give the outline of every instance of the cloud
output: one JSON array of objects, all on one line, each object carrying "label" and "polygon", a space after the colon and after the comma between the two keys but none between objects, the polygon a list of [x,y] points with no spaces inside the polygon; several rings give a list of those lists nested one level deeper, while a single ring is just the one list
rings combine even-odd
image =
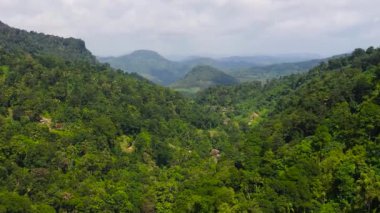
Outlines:
[{"label": "cloud", "polygon": [[377,10],[380,6],[380,2],[376,0],[258,0],[110,0],[57,0],[53,1],[45,0],[0,0],[0,19],[10,25],[24,29],[65,36],[79,37],[85,40],[90,50],[99,55],[119,55],[141,48],[157,50],[165,54],[176,55],[193,55],[197,54],[216,55],[246,55],[303,52],[314,52],[324,54],[333,54],[349,51],[353,48],[379,44],[380,32],[380,16]]}]

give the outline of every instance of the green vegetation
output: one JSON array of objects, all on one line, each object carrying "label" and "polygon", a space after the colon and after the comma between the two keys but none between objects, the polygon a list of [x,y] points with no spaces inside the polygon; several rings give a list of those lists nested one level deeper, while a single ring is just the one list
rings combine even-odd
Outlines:
[{"label": "green vegetation", "polygon": [[202,66],[197,66],[193,68],[190,72],[186,74],[184,78],[174,83],[170,86],[178,91],[197,92],[203,89],[214,86],[221,85],[231,85],[240,83],[236,79],[215,68],[210,66],[204,65]]},{"label": "green vegetation", "polygon": [[[0,212],[376,212],[380,210],[380,94],[380,48],[357,49],[349,56],[337,58],[321,64],[307,73],[291,75],[263,83],[255,82],[229,86],[216,86],[202,91],[193,99],[184,98],[180,93],[155,85],[135,74],[127,74],[120,70],[113,70],[109,65],[96,63],[84,52],[83,56],[72,58],[68,48],[62,57],[61,38],[46,36],[50,42],[57,45],[55,53],[53,46],[35,51],[29,46],[23,46],[23,42],[33,40],[35,34],[22,31],[19,38],[15,33],[10,41],[6,35],[14,28],[0,26],[0,148]],[[35,45],[42,47],[47,44],[42,42]],[[78,53],[74,48],[73,55]]]},{"label": "green vegetation", "polygon": [[41,33],[31,32],[10,27],[0,21],[0,49],[9,52],[14,52],[27,53],[36,55],[40,55],[48,57],[52,56],[61,58],[61,59],[73,61],[83,60],[88,62],[95,63],[96,59],[91,53],[91,52],[86,49],[84,41],[79,39],[69,38],[62,38],[55,36],[49,35],[45,35]]},{"label": "green vegetation", "polygon": [[[198,102],[218,107],[227,114],[231,122],[240,122],[240,129],[244,131],[243,142],[237,142],[238,154],[233,156],[245,172],[249,171],[251,175],[248,179],[242,178],[248,186],[239,189],[248,190],[247,195],[258,202],[261,210],[265,212],[312,212],[378,212],[380,203],[380,165],[377,159],[379,154],[380,122],[379,118],[380,108],[380,49],[370,48],[366,51],[359,49],[355,50],[351,56],[334,59],[317,67],[306,74],[293,75],[269,82],[263,86],[260,82],[238,85],[240,86],[210,88],[199,95]],[[245,125],[247,117],[250,121]]]}]

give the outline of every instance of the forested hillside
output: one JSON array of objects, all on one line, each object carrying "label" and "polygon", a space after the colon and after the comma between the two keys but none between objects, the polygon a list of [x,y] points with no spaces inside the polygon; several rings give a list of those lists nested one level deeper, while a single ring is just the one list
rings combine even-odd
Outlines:
[{"label": "forested hillside", "polygon": [[65,60],[74,60],[72,61],[85,60],[93,63],[96,61],[94,56],[86,49],[84,41],[79,39],[71,38],[62,38],[57,36],[47,35],[41,33],[33,32],[28,32],[24,30],[13,28],[5,24],[0,21],[0,49],[9,52],[29,53],[36,55],[49,56],[53,56],[61,58]]},{"label": "forested hillside", "polygon": [[322,64],[306,74],[294,75],[271,81],[263,86],[260,82],[231,87],[210,88],[198,97],[198,103],[217,106],[221,112],[226,112],[226,121],[239,125],[244,134],[243,141],[237,144],[237,155],[233,155],[235,166],[249,176],[241,177],[236,188],[244,192],[246,196],[256,200],[261,211],[268,212],[378,212],[380,204],[380,163],[378,159],[380,152],[380,65],[380,49],[371,47],[366,50],[356,49],[350,56],[334,59]]},{"label": "forested hillside", "polygon": [[[35,41],[35,33],[8,34],[18,30],[1,25],[0,35],[0,212],[376,212],[380,210],[380,101],[380,48],[357,49],[349,56],[334,59],[322,64],[305,74],[297,74],[270,81],[265,84],[257,82],[210,88],[198,94],[195,99],[189,99],[174,91],[155,85],[139,76],[112,69],[107,65],[94,62],[88,50],[78,52],[76,48],[62,49],[62,38],[38,34],[40,41]],[[22,45],[32,42],[36,42],[36,46]]]},{"label": "forested hillside", "polygon": [[[211,119],[213,113],[181,97],[178,93],[155,85],[136,75],[132,75],[112,69],[106,65],[94,63],[90,60],[71,60],[67,57],[58,57],[53,54],[42,54],[21,46],[14,51],[12,42],[6,41],[0,52],[0,179],[0,209],[8,212],[49,211],[99,211],[137,212],[154,209],[156,200],[154,187],[165,167],[185,164],[208,156],[211,144],[203,132],[196,128],[209,128],[217,123]],[[11,37],[22,41],[34,38],[32,32],[29,37],[23,32],[21,38]],[[0,31],[2,35],[8,31]],[[57,44],[63,39],[58,38]]]}]

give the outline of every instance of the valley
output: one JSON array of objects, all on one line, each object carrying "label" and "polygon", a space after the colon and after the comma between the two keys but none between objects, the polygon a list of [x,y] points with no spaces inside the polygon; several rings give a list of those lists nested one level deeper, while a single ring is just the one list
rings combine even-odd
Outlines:
[{"label": "valley", "polygon": [[[118,57],[98,57],[100,62],[108,63],[115,68],[123,70],[130,73],[136,73],[150,80],[155,83],[165,86],[175,85],[175,89],[179,91],[186,91],[193,94],[201,88],[208,88],[209,84],[199,85],[197,88],[189,89],[187,84],[181,85],[188,74],[195,68],[199,66],[208,66],[221,71],[228,75],[238,79],[243,82],[258,80],[264,81],[295,73],[305,72],[310,69],[316,66],[321,62],[328,59],[315,59],[311,57],[319,57],[314,55],[301,54],[272,56],[232,57],[227,57],[215,59],[204,57],[193,57],[180,61],[172,61],[162,56],[158,53],[150,50],[138,50],[129,54]],[[199,73],[197,78],[201,79],[203,76]],[[202,80],[207,82],[208,78]]]},{"label": "valley", "polygon": [[[116,58],[97,58],[87,49],[84,40],[49,35],[17,29],[0,22],[0,212],[378,212],[380,204],[380,47],[356,48],[349,54],[325,59],[304,59],[300,61],[269,59],[260,63],[249,58],[230,58],[218,61],[213,64],[190,61],[180,63],[168,60],[154,52],[145,50]],[[193,94],[189,96],[180,93],[185,90]]]}]

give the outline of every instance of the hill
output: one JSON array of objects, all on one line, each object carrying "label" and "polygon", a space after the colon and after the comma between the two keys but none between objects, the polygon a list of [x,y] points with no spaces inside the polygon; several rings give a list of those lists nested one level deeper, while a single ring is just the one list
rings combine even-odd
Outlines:
[{"label": "hill", "polygon": [[252,67],[263,67],[276,64],[294,63],[312,60],[319,57],[318,55],[308,54],[283,54],[285,55],[271,56],[260,55],[254,56],[236,56],[217,58],[216,59],[204,57],[194,57],[190,59],[181,62],[189,66],[194,65],[192,66],[201,65],[207,65],[215,67],[231,74],[235,72],[248,69]]},{"label": "hill", "polygon": [[227,74],[215,68],[205,65],[197,66],[193,68],[190,72],[186,74],[184,78],[178,81],[171,85],[171,87],[181,91],[184,90],[198,91],[212,86],[223,85],[229,85],[238,84],[239,81]]},{"label": "hill", "polygon": [[130,54],[118,57],[108,57],[104,58],[98,57],[99,61],[111,64],[115,68],[121,69],[130,73],[137,73],[150,80],[156,83],[163,85],[167,85],[173,82],[183,76],[182,71],[184,68],[179,64],[175,62],[169,60],[163,57],[157,53],[153,51],[147,50],[137,50]]},{"label": "hill", "polygon": [[91,63],[95,63],[96,61],[95,57],[86,49],[84,41],[79,39],[69,38],[63,38],[55,36],[49,35],[45,35],[41,33],[32,32],[28,32],[24,30],[13,28],[1,22],[0,23],[0,48],[6,51],[11,52],[17,51],[22,52],[26,52],[32,54],[38,55],[53,56],[61,58],[65,60],[69,60],[73,61],[82,60],[91,61]]},{"label": "hill", "polygon": [[243,82],[252,81],[264,81],[275,78],[292,74],[306,72],[312,68],[318,66],[322,62],[328,59],[313,59],[315,60],[304,61],[292,63],[282,63],[263,66],[256,66],[252,67],[232,73],[233,76]]}]

